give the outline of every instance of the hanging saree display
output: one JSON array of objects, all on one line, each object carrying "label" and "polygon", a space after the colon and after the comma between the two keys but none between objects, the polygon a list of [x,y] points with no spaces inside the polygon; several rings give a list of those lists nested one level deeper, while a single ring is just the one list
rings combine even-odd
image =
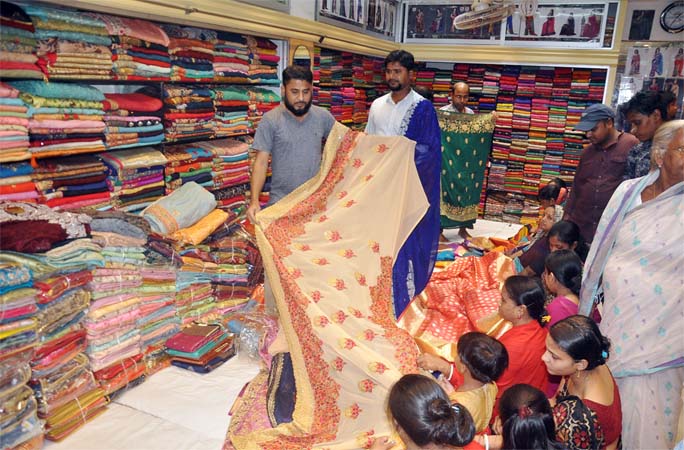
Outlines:
[{"label": "hanging saree display", "polygon": [[441,228],[472,227],[477,217],[477,210],[483,185],[485,169],[489,152],[491,148],[494,126],[492,114],[463,114],[444,111],[438,111],[438,117],[442,134],[442,156],[440,218]]},{"label": "hanging saree display", "polygon": [[263,370],[243,391],[233,408],[233,416],[224,447],[297,449],[314,448],[343,449],[368,447],[375,436],[389,434],[392,428],[386,414],[384,401],[392,384],[404,374],[416,372],[417,347],[410,335],[396,326],[391,291],[393,262],[404,241],[426,212],[428,205],[414,162],[414,142],[402,137],[369,136],[336,124],[327,140],[320,171],[315,177],[272,206],[257,214],[257,238],[281,320],[281,331],[286,339],[290,357],[273,357],[270,373]]}]

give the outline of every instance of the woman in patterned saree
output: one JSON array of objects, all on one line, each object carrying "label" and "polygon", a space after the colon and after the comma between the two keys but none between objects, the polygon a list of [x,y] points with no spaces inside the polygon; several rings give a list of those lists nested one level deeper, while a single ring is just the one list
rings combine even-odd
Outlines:
[{"label": "woman in patterned saree", "polygon": [[274,205],[257,214],[257,238],[273,291],[287,348],[285,359],[279,356],[247,386],[234,408],[225,448],[342,449],[369,447],[376,436],[392,432],[383,401],[394,383],[404,374],[417,372],[417,347],[410,335],[397,327],[391,294],[393,262],[404,241],[421,219],[429,207],[414,160],[422,152],[414,142],[399,136],[373,136],[355,132],[337,123],[329,135],[318,174]]},{"label": "woman in patterned saree", "polygon": [[681,396],[684,379],[684,328],[681,323],[684,312],[684,254],[681,249],[684,238],[684,120],[666,122],[657,131],[653,139],[651,160],[659,167],[644,177],[625,181],[616,189],[603,214],[586,263],[580,298],[580,314],[589,314],[603,296],[601,331],[613,342],[615,349],[609,365],[617,381],[623,400],[623,448],[672,448],[681,411]]}]

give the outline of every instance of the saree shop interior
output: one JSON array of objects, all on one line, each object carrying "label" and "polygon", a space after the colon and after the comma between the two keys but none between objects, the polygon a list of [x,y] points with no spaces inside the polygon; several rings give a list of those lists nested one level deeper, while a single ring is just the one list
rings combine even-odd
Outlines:
[{"label": "saree shop interior", "polygon": [[[651,118],[652,110],[628,106],[640,95],[659,99],[658,118],[681,125],[684,89],[681,0],[506,0],[187,0],[179,3],[150,0],[2,0],[0,7],[0,440],[2,449],[399,449],[446,442],[445,448],[513,448],[504,423],[547,414],[556,425],[537,442],[574,448],[672,448],[682,440],[683,336],[665,318],[684,316],[683,253],[672,254],[684,237],[682,180],[655,193],[681,151],[681,129],[665,139],[643,175],[606,190],[587,167],[601,163],[600,179],[616,167],[627,168],[627,152],[661,138],[640,135],[631,114]],[[275,130],[275,113],[296,117],[288,92],[281,89],[284,69],[293,64],[313,73],[311,101],[336,119],[322,143],[319,172],[283,197],[269,204],[274,169],[267,163],[262,190],[250,191],[259,162],[260,123],[279,139],[292,131]],[[363,133],[371,121],[391,121],[370,108],[398,107],[385,70],[387,54],[408,51],[415,60],[409,83],[418,94],[393,133]],[[425,423],[423,436],[400,417],[425,416],[413,389],[423,382],[433,402],[446,402],[447,437],[434,437],[435,423]],[[599,122],[608,118],[624,156],[584,161]],[[654,322],[632,327],[630,308],[608,302],[616,297],[652,296]],[[590,357],[564,345],[565,321],[595,337]],[[618,289],[616,266],[632,267],[644,286]],[[605,200],[596,216],[595,205],[576,200],[583,185],[601,190]],[[664,348],[655,355],[632,343],[642,339]],[[637,246],[659,235],[657,256]],[[543,407],[517,403],[539,393]],[[653,405],[652,419],[624,412],[642,410]],[[262,207],[253,222],[246,216],[254,203]],[[589,233],[569,219],[588,220]]]}]

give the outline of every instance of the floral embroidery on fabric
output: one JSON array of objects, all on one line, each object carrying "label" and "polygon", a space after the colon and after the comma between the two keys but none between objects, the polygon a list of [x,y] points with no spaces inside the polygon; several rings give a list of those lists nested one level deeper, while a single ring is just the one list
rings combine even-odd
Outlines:
[{"label": "floral embroidery on fabric", "polygon": [[364,181],[367,182],[371,180],[374,176],[373,174],[370,174],[364,177]]},{"label": "floral embroidery on fabric", "polygon": [[369,370],[370,370],[377,373],[382,375],[387,369],[388,371],[388,367],[382,363],[378,362],[372,362],[370,363],[369,364]]},{"label": "floral embroidery on fabric", "polygon": [[307,244],[295,244],[295,248],[298,250],[303,251],[310,251],[311,249],[311,247]]},{"label": "floral embroidery on fabric", "polygon": [[342,199],[348,195],[348,192],[346,191],[342,191],[338,193],[337,198],[341,200]]},{"label": "floral embroidery on fabric", "polygon": [[337,323],[340,324],[344,323],[344,322],[348,317],[349,316],[343,312],[345,311],[339,310],[332,315],[332,320]]},{"label": "floral embroidery on fabric", "polygon": [[352,419],[357,419],[360,414],[362,410],[358,404],[356,402],[345,410],[345,416]]},{"label": "floral embroidery on fabric", "polygon": [[301,269],[297,268],[289,268],[288,271],[289,272],[291,277],[295,279],[300,278],[302,275]]},{"label": "floral embroidery on fabric", "polygon": [[335,279],[330,279],[329,282],[330,285],[338,290],[344,290],[346,289],[346,285],[344,280],[337,278]]},{"label": "floral embroidery on fabric", "polygon": [[314,260],[313,258],[313,263],[322,266],[328,265],[331,263],[325,258],[315,258]]},{"label": "floral embroidery on fabric", "polygon": [[370,329],[365,329],[361,334],[361,338],[366,340],[368,341],[372,341],[377,335],[374,331]]},{"label": "floral embroidery on fabric", "polygon": [[355,273],[355,277],[358,283],[362,286],[366,286],[367,284],[366,278],[364,274],[357,272]]},{"label": "floral embroidery on fabric", "polygon": [[352,167],[357,168],[357,169],[361,167],[362,167],[363,163],[361,159],[359,158],[355,158],[352,163]]},{"label": "floral embroidery on fabric", "polygon": [[357,256],[354,251],[355,250],[349,249],[345,249],[341,250],[337,253],[341,256],[345,258],[350,259]]},{"label": "floral embroidery on fabric", "polygon": [[388,150],[389,147],[388,146],[384,144],[381,144],[377,146],[376,151],[381,154]]},{"label": "floral embroidery on fabric", "polygon": [[356,441],[358,446],[365,449],[370,448],[373,443],[375,439],[375,431],[372,429],[361,433],[357,435]]},{"label": "floral embroidery on fabric", "polygon": [[342,238],[341,234],[337,231],[332,230],[334,231],[326,231],[325,233],[325,237],[332,242],[336,242],[340,240]]},{"label": "floral embroidery on fabric", "polygon": [[370,393],[372,392],[376,385],[372,380],[368,379],[364,379],[359,382],[359,387],[360,391]]},{"label": "floral embroidery on fabric", "polygon": [[380,251],[380,246],[378,242],[374,241],[370,241],[368,242],[369,246],[374,253],[379,253]]},{"label": "floral embroidery on fabric", "polygon": [[356,343],[351,339],[347,338],[344,338],[339,340],[339,344],[342,349],[351,350],[356,347]]},{"label": "floral embroidery on fabric", "polygon": [[584,449],[605,448],[605,439],[603,431],[599,423],[596,413],[577,397],[568,395],[567,384],[558,392],[558,402],[553,409],[554,419],[557,425],[557,437],[560,441],[565,443],[569,448],[578,449]]},{"label": "floral embroidery on fabric", "polygon": [[323,327],[324,327],[330,323],[329,319],[325,316],[318,316],[314,319],[314,323],[316,326]]},{"label": "floral embroidery on fabric", "polygon": [[332,368],[340,372],[342,371],[346,363],[344,361],[341,357],[336,357],[331,363]]},{"label": "floral embroidery on fabric", "polygon": [[355,200],[350,200],[346,202],[345,202],[343,206],[346,208],[349,208],[357,203]]},{"label": "floral embroidery on fabric", "polygon": [[318,290],[312,291],[310,295],[312,300],[316,303],[318,303],[323,297],[320,291]]},{"label": "floral embroidery on fabric", "polygon": [[351,307],[348,307],[348,312],[357,318],[361,318],[363,317],[363,313],[359,310],[355,308]]},{"label": "floral embroidery on fabric", "polygon": [[322,215],[316,220],[320,223],[322,223],[324,222],[329,219],[328,218],[327,215]]}]

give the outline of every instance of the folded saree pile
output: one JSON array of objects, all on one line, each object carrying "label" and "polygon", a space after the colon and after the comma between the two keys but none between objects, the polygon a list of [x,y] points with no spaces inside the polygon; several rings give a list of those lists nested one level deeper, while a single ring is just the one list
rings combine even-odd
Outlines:
[{"label": "folded saree pile", "polygon": [[35,292],[33,288],[33,275],[30,269],[14,262],[0,262],[0,306],[2,314],[0,321],[0,361],[20,353],[30,351],[37,343],[37,337],[35,316],[36,310]]},{"label": "folded saree pile", "polygon": [[199,147],[212,152],[214,159],[212,169],[213,189],[219,205],[226,207],[238,206],[245,203],[245,194],[249,189],[249,171],[250,167],[249,156],[249,144],[243,140],[233,139],[221,139],[210,141],[202,141],[194,144]]},{"label": "folded saree pile", "polygon": [[89,236],[90,231],[89,227],[90,217],[83,214],[77,214],[56,211],[46,206],[23,202],[0,202],[0,226],[2,230],[2,237],[0,241],[0,249],[28,253],[36,253],[50,251],[57,243],[69,239],[74,239]]},{"label": "folded saree pile", "polygon": [[249,119],[252,123],[252,127],[256,129],[261,118],[265,113],[278,106],[279,106],[281,99],[279,95],[271,90],[259,87],[252,87],[250,90],[250,96]]},{"label": "folded saree pile", "polygon": [[[28,80],[30,81],[14,81],[9,83],[20,91],[20,96],[31,108],[32,117],[29,122],[30,151],[33,157],[38,158],[105,151],[104,138],[105,125],[102,119],[104,95],[98,90],[90,86],[55,82],[48,83],[41,81]],[[77,119],[72,116],[71,112],[80,114]]]},{"label": "folded saree pile", "polygon": [[184,327],[195,321],[206,323],[219,319],[217,311],[210,277],[198,277],[191,273],[185,274],[180,272],[177,276],[177,290],[175,300],[175,304],[178,315],[181,321],[181,326]]},{"label": "folded saree pile", "polygon": [[[0,162],[5,163],[20,161],[30,159],[29,144],[29,119],[27,106],[19,96],[19,91],[10,85],[0,82]],[[24,192],[31,192],[36,190],[26,185],[21,185],[24,181],[20,180],[17,187],[13,188],[4,188],[0,193],[2,196]]]},{"label": "folded saree pile", "polygon": [[122,80],[145,80],[166,81],[170,79],[171,69],[171,64],[168,52],[169,40],[165,32],[158,26],[145,20],[102,14],[88,14],[99,18],[103,21],[112,41],[111,47],[112,51],[113,71],[116,78]]},{"label": "folded saree pile", "polygon": [[37,161],[35,170],[32,176],[40,193],[39,201],[53,208],[66,209],[74,209],[82,207],[101,208],[110,207],[110,191],[107,183],[106,166],[94,155],[76,155],[72,156],[42,159]]},{"label": "folded saree pile", "polygon": [[115,208],[127,211],[139,211],[163,196],[165,191],[164,178],[164,169],[167,161],[162,153],[150,147],[142,147],[133,149],[114,151],[100,154],[99,158],[108,166],[108,182],[112,195],[112,201]]},{"label": "folded saree pile", "polygon": [[213,189],[214,185],[212,178],[212,172],[214,156],[210,151],[201,148],[195,144],[165,145],[164,153],[168,161],[165,171],[166,194],[169,194],[183,185],[189,182],[194,182],[207,189]]},{"label": "folded saree pile", "polygon": [[35,54],[36,43],[34,26],[30,18],[22,8],[9,2],[3,1],[0,5],[0,77],[43,79],[43,73],[36,63],[38,58]]},{"label": "folded saree pile", "polygon": [[166,106],[164,114],[165,137],[167,141],[175,141],[190,138],[210,138],[214,136],[214,122],[215,110],[213,101],[215,94],[213,90],[200,86],[173,86],[165,85],[163,91],[164,102]]},{"label": "folded saree pile", "polygon": [[176,231],[182,228],[190,227],[215,209],[216,203],[213,195],[201,186],[194,182],[188,182],[170,194],[160,199],[148,207],[142,212],[142,216],[146,219],[153,231],[168,237]]},{"label": "folded saree pile", "polygon": [[131,388],[137,386],[145,381],[147,372],[142,353],[123,359],[112,365],[101,369],[93,373],[95,379],[107,396],[110,402]]},{"label": "folded saree pile", "polygon": [[235,347],[233,334],[229,333],[219,324],[201,324],[193,323],[166,341],[167,352],[171,357],[171,364],[175,366],[201,373],[208,373],[225,362],[235,354]]},{"label": "folded saree pile", "polygon": [[176,273],[175,268],[168,266],[145,266],[140,269],[143,283],[140,289],[140,315],[137,321],[137,326],[140,332],[141,342],[141,348],[146,360],[148,355],[155,352],[158,348],[162,347],[167,338],[176,333],[180,327],[180,320],[176,312],[175,300],[176,288]]},{"label": "folded saree pile", "polygon": [[171,61],[171,81],[212,81],[214,76],[213,62],[214,58],[214,43],[217,38],[216,31],[190,27],[185,27],[173,24],[163,24],[162,28],[169,37],[169,53]]},{"label": "folded saree pile", "polygon": [[71,10],[42,6],[32,2],[21,5],[31,18],[35,28],[35,36],[38,42],[37,50],[38,64],[49,78],[72,79],[112,79],[112,54],[110,49],[111,41],[106,28],[104,22],[97,17]]},{"label": "folded saree pile", "polygon": [[277,45],[268,39],[246,36],[247,45],[250,52],[249,79],[251,83],[264,84],[279,84],[278,75],[278,65],[280,58],[277,54]]},{"label": "folded saree pile", "polygon": [[105,94],[106,99],[103,103],[106,114],[104,118],[106,126],[106,143],[107,149],[120,149],[143,145],[152,145],[161,143],[164,138],[161,110],[164,104],[159,99],[140,93],[131,93],[127,94]]},{"label": "folded saree pile", "polygon": [[37,403],[32,391],[28,384],[31,374],[31,369],[29,364],[32,354],[32,350],[27,350],[8,357],[0,358],[0,432],[3,448],[16,448],[23,445],[27,449],[42,449],[43,437],[43,422],[37,418]]},{"label": "folded saree pile", "polygon": [[254,131],[252,124],[248,119],[248,111],[251,95],[250,93],[251,89],[244,86],[217,86],[213,88],[215,94],[214,103],[216,111],[215,118],[215,137],[223,137],[247,134]]},{"label": "folded saree pile", "polygon": [[224,31],[216,31],[217,39],[214,43],[214,58],[213,62],[214,76],[215,81],[230,83],[248,83],[249,63],[249,52],[246,39],[243,35]]}]

